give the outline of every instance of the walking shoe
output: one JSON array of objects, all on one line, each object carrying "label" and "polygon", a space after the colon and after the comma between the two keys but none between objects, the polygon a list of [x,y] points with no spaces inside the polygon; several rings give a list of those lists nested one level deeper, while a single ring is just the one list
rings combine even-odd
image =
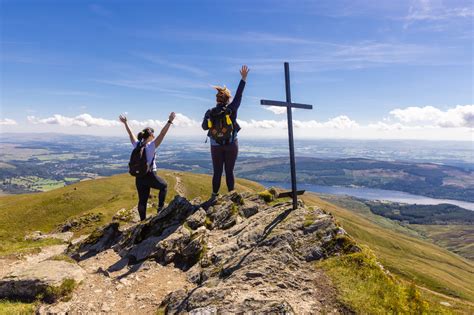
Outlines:
[{"label": "walking shoe", "polygon": [[157,218],[160,219],[166,217],[172,210],[172,208],[170,207],[161,207],[159,208],[158,209],[158,213]]}]

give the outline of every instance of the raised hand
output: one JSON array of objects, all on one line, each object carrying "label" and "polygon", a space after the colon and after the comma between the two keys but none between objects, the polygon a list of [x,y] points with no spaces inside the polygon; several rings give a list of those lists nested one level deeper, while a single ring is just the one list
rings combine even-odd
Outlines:
[{"label": "raised hand", "polygon": [[119,118],[120,121],[125,124],[127,123],[127,117],[124,115],[120,115]]},{"label": "raised hand", "polygon": [[243,65],[241,68],[240,72],[242,79],[242,80],[246,81],[247,76],[250,70],[249,69],[246,65]]},{"label": "raised hand", "polygon": [[169,121],[171,122],[175,119],[176,115],[175,112],[171,112],[169,116]]}]

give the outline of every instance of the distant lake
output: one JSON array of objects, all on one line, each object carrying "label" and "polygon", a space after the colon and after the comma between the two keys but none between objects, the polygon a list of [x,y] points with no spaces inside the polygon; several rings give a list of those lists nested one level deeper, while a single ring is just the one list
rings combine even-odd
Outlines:
[{"label": "distant lake", "polygon": [[[340,187],[326,186],[310,184],[306,184],[298,183],[298,189],[303,189],[307,191],[324,194],[343,195],[347,195],[359,198],[371,200],[384,200],[409,204],[432,205],[440,204],[444,203],[456,205],[465,209],[472,210],[474,211],[474,203],[456,200],[444,199],[438,199],[397,191],[368,188],[360,188]],[[291,189],[291,184],[284,182],[270,182],[260,181],[259,183],[267,187],[273,186],[278,187],[282,187],[287,189]]]}]

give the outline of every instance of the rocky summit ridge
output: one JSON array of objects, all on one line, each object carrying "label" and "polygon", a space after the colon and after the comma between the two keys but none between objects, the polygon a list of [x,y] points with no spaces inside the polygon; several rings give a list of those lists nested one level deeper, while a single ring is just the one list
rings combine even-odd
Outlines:
[{"label": "rocky summit ridge", "polygon": [[[251,312],[266,313],[345,313],[344,307],[337,302],[335,290],[323,272],[315,266],[314,262],[333,256],[359,251],[359,248],[335,221],[332,215],[317,207],[309,207],[300,201],[297,210],[292,210],[291,202],[277,202],[274,189],[261,194],[239,193],[235,192],[224,195],[212,202],[203,202],[197,198],[191,201],[177,195],[160,215],[152,216],[143,222],[122,224],[117,220],[95,231],[82,241],[70,245],[64,253],[80,263],[95,260],[99,261],[104,252],[113,252],[116,258],[110,263],[103,265],[94,265],[94,273],[109,278],[108,282],[121,286],[134,276],[144,284],[151,279],[147,272],[152,264],[163,266],[173,266],[182,275],[186,285],[176,286],[166,292],[161,299],[153,302],[154,310],[166,314],[206,314]],[[59,311],[106,311],[111,309],[74,308],[74,298],[58,308],[57,304],[43,306],[40,310],[45,313]],[[113,276],[119,270],[127,270],[118,279]],[[8,284],[10,289],[14,287],[14,279],[10,276]],[[0,280],[0,289],[7,284],[4,280]]]}]

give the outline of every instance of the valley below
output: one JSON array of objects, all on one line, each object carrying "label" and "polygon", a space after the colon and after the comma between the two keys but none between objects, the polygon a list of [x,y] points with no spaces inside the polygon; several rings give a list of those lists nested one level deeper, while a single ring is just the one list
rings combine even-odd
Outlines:
[{"label": "valley below", "polygon": [[[297,159],[298,188],[308,191],[302,196],[306,209],[297,220],[303,229],[313,225],[316,217],[328,212],[362,252],[341,254],[339,258],[325,258],[310,266],[319,276],[329,295],[319,297],[319,308],[328,313],[339,313],[349,310],[363,312],[366,300],[375,305],[382,303],[370,287],[354,289],[368,274],[353,273],[360,259],[366,262],[367,266],[383,266],[382,272],[370,275],[382,281],[372,285],[380,290],[400,290],[409,297],[412,283],[422,302],[412,300],[412,307],[422,307],[438,313],[473,313],[474,263],[474,227],[473,172],[468,162],[432,163],[426,160],[397,161],[379,160],[387,155],[372,153],[369,158],[353,158],[347,149],[343,156],[322,158],[302,157]],[[52,305],[40,299],[27,300],[15,299],[0,300],[0,312],[40,312],[73,310],[85,312],[114,312],[123,309],[134,309],[136,313],[167,312],[162,303],[172,292],[181,289],[190,292],[196,288],[186,271],[172,263],[156,262],[155,256],[144,264],[145,268],[132,271],[138,265],[133,261],[116,271],[106,269],[120,258],[119,251],[110,248],[82,261],[74,262],[65,250],[83,241],[112,222],[118,222],[121,231],[133,230],[140,225],[136,220],[136,193],[133,178],[125,174],[130,149],[128,144],[121,142],[105,142],[100,139],[68,137],[61,139],[28,141],[24,143],[1,143],[0,172],[2,194],[0,198],[0,261],[5,266],[32,266],[43,261],[64,260],[85,270],[85,280]],[[242,149],[236,169],[238,179],[237,190],[267,209],[274,209],[275,219],[286,211],[278,205],[288,204],[288,198],[266,197],[265,188],[274,187],[281,191],[289,188],[289,164],[280,151],[271,147],[250,147]],[[179,142],[161,149],[158,155],[159,172],[168,182],[170,189],[166,202],[170,204],[178,194],[191,201],[197,198],[204,200],[210,195],[211,180],[208,174],[212,172],[207,146]],[[170,276],[181,280],[151,289],[140,298],[131,292],[140,288],[140,282]],[[239,204],[231,212],[237,221],[246,219]],[[387,286],[386,277],[394,277],[397,287]],[[102,296],[102,303],[94,299],[94,295]],[[281,291],[284,287],[272,287],[268,289]],[[263,280],[264,287],[274,280]],[[219,277],[206,285],[215,285]],[[1,275],[6,275],[9,270],[4,268]],[[183,226],[184,221],[172,223]],[[168,298],[168,305],[175,303]]]}]

